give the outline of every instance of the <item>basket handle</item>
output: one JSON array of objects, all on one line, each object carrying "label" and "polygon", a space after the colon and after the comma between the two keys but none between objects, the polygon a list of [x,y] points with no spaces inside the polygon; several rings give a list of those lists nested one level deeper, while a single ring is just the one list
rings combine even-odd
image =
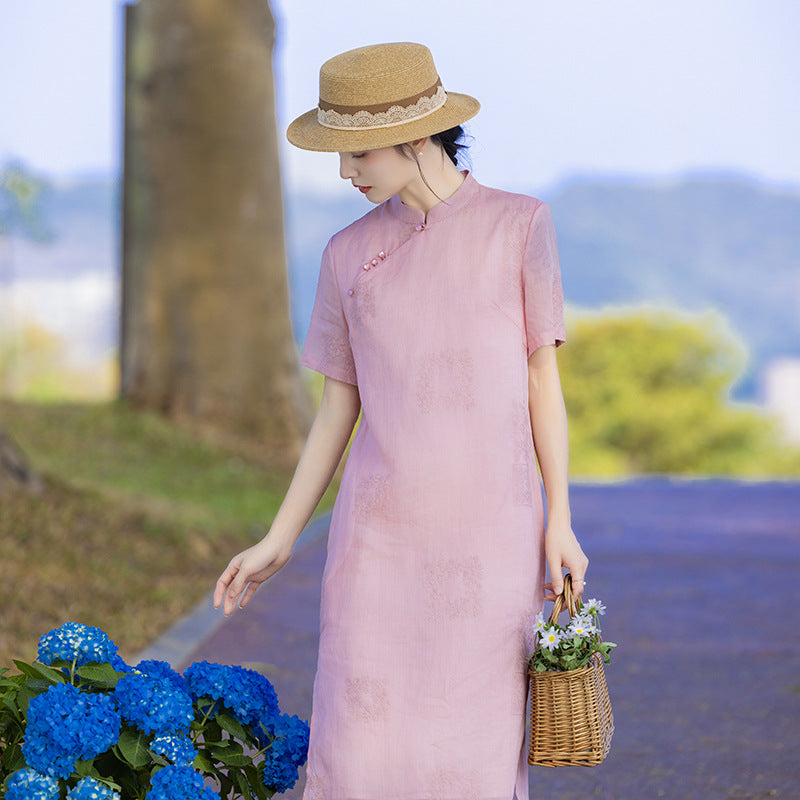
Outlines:
[{"label": "basket handle", "polygon": [[576,602],[572,590],[572,579],[569,572],[564,576],[563,589],[560,595],[556,597],[550,619],[550,623],[556,623],[561,612],[566,609],[568,611],[570,618],[576,616],[577,612]]}]

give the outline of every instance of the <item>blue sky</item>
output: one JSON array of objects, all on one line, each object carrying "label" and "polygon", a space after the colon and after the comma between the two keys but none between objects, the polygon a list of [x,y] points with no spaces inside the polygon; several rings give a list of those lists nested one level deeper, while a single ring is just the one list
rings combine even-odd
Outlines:
[{"label": "blue sky", "polygon": [[[316,103],[318,69],[324,59],[349,48],[382,41],[419,40],[430,46],[446,88],[475,95],[483,107],[469,128],[475,139],[472,158],[476,176],[485,184],[533,191],[578,173],[659,176],[714,170],[743,173],[767,182],[800,188],[800,57],[795,42],[800,26],[800,4],[793,0],[521,0],[446,3],[345,0],[271,0],[279,28],[275,55],[280,127]],[[11,157],[21,157],[30,167],[53,175],[119,171],[121,149],[122,5],[121,0],[8,0],[0,4],[0,163]],[[323,189],[339,187],[336,155],[303,152],[284,146],[284,176],[288,186]]]}]

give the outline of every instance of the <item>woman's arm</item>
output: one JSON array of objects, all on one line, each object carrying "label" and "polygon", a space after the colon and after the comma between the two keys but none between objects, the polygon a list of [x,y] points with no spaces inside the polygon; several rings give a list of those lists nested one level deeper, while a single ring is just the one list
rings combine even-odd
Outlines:
[{"label": "woman's arm", "polygon": [[245,607],[259,586],[286,564],[297,539],[309,520],[330,482],[350,437],[360,409],[360,397],[356,386],[326,377],[320,404],[289,488],[267,535],[257,544],[235,556],[220,577],[216,585],[214,596],[214,607],[218,609],[224,600],[223,611],[229,616],[238,604]]},{"label": "woman's arm", "polygon": [[545,542],[545,551],[551,579],[546,588],[551,589],[545,598],[552,601],[563,589],[562,566],[566,567],[576,581],[573,585],[575,595],[580,596],[583,591],[583,578],[589,563],[572,530],[568,493],[568,426],[557,363],[555,344],[538,347],[528,359],[529,407],[534,444],[546,492],[548,512]]}]

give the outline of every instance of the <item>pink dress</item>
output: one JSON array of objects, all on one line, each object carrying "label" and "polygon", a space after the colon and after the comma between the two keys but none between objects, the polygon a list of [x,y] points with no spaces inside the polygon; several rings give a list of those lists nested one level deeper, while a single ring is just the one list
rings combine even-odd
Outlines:
[{"label": "pink dress", "polygon": [[542,606],[544,573],[542,496],[535,460],[528,406],[527,357],[540,345],[565,342],[561,280],[555,235],[548,205],[538,199],[483,187],[469,172],[455,194],[425,214],[393,197],[332,237],[324,252],[315,305],[301,363],[335,379],[357,385],[363,409],[332,516],[322,590],[320,647],[314,691],[305,800],[526,800],[528,796],[526,735],[526,656],[532,649],[534,617]]}]

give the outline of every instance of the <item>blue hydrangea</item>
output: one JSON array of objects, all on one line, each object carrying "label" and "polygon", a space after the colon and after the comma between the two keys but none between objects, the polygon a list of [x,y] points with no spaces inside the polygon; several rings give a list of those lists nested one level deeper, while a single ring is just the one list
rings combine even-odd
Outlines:
[{"label": "blue hydrangea", "polygon": [[270,726],[270,733],[275,739],[267,752],[263,770],[264,785],[278,792],[282,792],[293,787],[298,778],[298,767],[306,762],[309,742],[309,725],[295,715],[282,714],[275,718]]},{"label": "blue hydrangea", "polygon": [[32,769],[22,769],[9,776],[7,784],[6,800],[60,800],[59,787],[57,781],[48,775],[44,775]]},{"label": "blue hydrangea", "polygon": [[189,767],[172,765],[161,768],[152,776],[150,789],[145,796],[145,800],[219,800],[219,795],[209,788],[204,788],[204,780],[202,775]]},{"label": "blue hydrangea", "polygon": [[152,752],[160,754],[164,756],[174,764],[178,765],[189,766],[193,764],[196,754],[196,750],[192,741],[188,736],[182,734],[178,735],[169,735],[157,737],[153,740],[149,748]]},{"label": "blue hydrangea", "polygon": [[91,777],[85,777],[79,781],[75,787],[68,792],[66,800],[121,800],[120,795],[108,786],[98,781]]},{"label": "blue hydrangea", "polygon": [[205,697],[220,701],[241,723],[252,725],[273,717],[279,713],[277,696],[273,686],[268,679],[257,671],[239,666],[220,665],[203,661],[194,663],[184,671],[188,689],[193,699]]},{"label": "blue hydrangea", "polygon": [[38,644],[38,662],[49,665],[56,660],[63,660],[81,666],[90,662],[111,662],[117,652],[117,646],[101,629],[74,622],[67,622],[43,635]]},{"label": "blue hydrangea", "polygon": [[32,699],[28,705],[26,734],[22,747],[22,752],[27,764],[41,773],[55,777],[67,778],[72,772],[78,760],[92,759],[118,741],[121,724],[120,716],[111,697],[103,694],[87,694],[68,684],[58,684]]},{"label": "blue hydrangea", "polygon": [[117,654],[112,656],[109,663],[116,671],[121,672],[129,673],[133,671],[131,667]]},{"label": "blue hydrangea", "polygon": [[154,660],[142,660],[136,666],[135,670],[151,677],[167,678],[176,688],[185,692],[187,691],[185,679],[177,672],[172,668],[170,664],[164,661]]},{"label": "blue hydrangea", "polygon": [[120,679],[115,688],[114,694],[122,719],[145,732],[162,735],[179,732],[187,732],[193,719],[193,707],[191,699],[186,692],[178,688],[167,678],[138,674],[130,674]]},{"label": "blue hydrangea", "polygon": [[299,776],[297,767],[289,762],[277,760],[269,756],[264,763],[262,774],[264,785],[275,792],[280,793],[292,788],[295,784]]},{"label": "blue hydrangea", "polygon": [[307,758],[308,751],[310,730],[307,722],[295,715],[281,714],[275,721],[272,727],[272,732],[275,739],[270,751],[298,766],[304,764]]}]

